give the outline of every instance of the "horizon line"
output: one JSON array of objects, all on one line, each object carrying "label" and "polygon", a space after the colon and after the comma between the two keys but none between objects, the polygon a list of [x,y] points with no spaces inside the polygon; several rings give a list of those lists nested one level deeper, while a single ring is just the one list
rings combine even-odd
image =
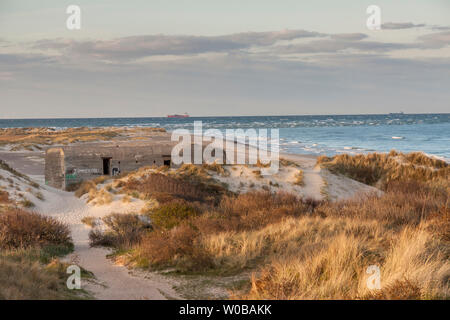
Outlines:
[{"label": "horizon line", "polygon": [[[377,115],[434,115],[432,114],[441,115],[450,114],[450,112],[439,112],[417,113],[393,112],[391,113],[363,113],[353,114],[349,113],[321,114],[297,114],[275,115],[225,115],[215,116],[211,115],[207,116],[191,116],[182,119],[203,118],[219,118],[242,117],[275,117],[308,116],[354,116]],[[155,118],[170,119],[166,116],[133,116],[129,117],[113,116],[107,117],[62,117],[28,118],[0,118],[0,121],[5,120],[60,120],[97,119],[138,119]]]}]

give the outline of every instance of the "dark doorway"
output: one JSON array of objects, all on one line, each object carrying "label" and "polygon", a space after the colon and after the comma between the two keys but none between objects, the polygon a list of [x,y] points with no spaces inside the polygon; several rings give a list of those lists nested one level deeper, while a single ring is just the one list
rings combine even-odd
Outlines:
[{"label": "dark doorway", "polygon": [[103,162],[103,175],[111,175],[111,158],[102,158]]},{"label": "dark doorway", "polygon": [[168,160],[164,160],[163,164],[164,162],[164,166],[169,166],[170,168],[170,162],[172,161]]}]

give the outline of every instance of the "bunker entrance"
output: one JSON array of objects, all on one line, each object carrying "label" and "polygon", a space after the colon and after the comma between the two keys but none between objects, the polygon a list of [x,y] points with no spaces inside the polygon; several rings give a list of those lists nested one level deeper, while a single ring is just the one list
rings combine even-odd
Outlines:
[{"label": "bunker entrance", "polygon": [[170,168],[171,163],[170,156],[168,155],[163,155],[163,165],[165,166],[169,166]]},{"label": "bunker entrance", "polygon": [[111,162],[112,158],[108,157],[110,158],[102,158],[103,162],[103,175],[111,175]]}]

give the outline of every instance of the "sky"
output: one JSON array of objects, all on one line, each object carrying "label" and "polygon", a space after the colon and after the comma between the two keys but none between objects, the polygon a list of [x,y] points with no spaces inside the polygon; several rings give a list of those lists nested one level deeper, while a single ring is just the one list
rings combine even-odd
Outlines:
[{"label": "sky", "polygon": [[[408,113],[446,113],[450,111],[450,1],[446,0],[319,0],[311,1],[289,0],[157,0],[69,0],[0,0],[0,118],[122,117],[148,117],[187,112],[192,116],[339,114],[389,113],[402,111]],[[70,30],[65,26],[69,15],[65,12],[69,5],[78,5],[81,10],[81,30]],[[365,24],[370,15],[365,11],[369,5],[378,5],[381,11],[381,30],[369,30]]]}]

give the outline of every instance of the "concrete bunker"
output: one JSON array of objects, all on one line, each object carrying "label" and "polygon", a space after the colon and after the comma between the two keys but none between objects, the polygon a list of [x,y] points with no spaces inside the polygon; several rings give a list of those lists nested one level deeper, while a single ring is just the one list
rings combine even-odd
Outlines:
[{"label": "concrete bunker", "polygon": [[125,172],[133,171],[145,166],[163,166],[161,165],[171,166],[171,145],[156,144],[132,142],[125,142],[123,143],[100,143],[86,144],[74,146],[64,146],[51,148],[46,151],[45,162],[45,181],[47,185],[60,189],[67,189],[71,186],[76,185],[83,181],[104,175],[109,176],[115,176]]},{"label": "concrete bunker", "polygon": [[[146,142],[129,141],[123,142],[84,143],[80,145],[53,147],[46,150],[45,163],[45,183],[54,188],[70,190],[79,185],[82,181],[92,179],[99,176],[116,176],[122,173],[134,171],[142,167],[149,166],[166,166],[173,167],[171,155],[174,144],[165,142]],[[194,143],[191,146],[191,163],[195,163],[194,158]],[[223,164],[226,160],[226,155],[224,150],[222,150],[223,158]],[[201,149],[203,153],[207,144],[205,142]],[[216,153],[214,148],[212,155],[214,157]]]}]

